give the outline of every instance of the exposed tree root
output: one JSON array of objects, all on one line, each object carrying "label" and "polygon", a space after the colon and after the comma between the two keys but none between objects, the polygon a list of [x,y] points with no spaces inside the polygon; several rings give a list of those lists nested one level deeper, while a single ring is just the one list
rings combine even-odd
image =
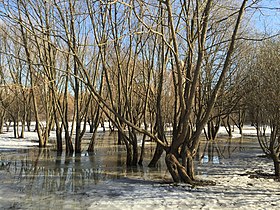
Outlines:
[{"label": "exposed tree root", "polygon": [[193,186],[202,186],[211,185],[215,185],[215,182],[211,181],[203,180],[199,180],[191,179],[187,172],[186,168],[180,164],[174,154],[167,154],[165,159],[167,167],[172,177],[174,182],[177,183],[181,182],[189,184]]}]

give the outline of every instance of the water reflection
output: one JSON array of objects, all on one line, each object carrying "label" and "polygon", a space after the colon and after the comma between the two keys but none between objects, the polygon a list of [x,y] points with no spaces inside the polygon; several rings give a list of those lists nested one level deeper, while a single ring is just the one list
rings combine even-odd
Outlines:
[{"label": "water reflection", "polygon": [[[126,155],[124,146],[119,146],[112,143],[113,136],[99,136],[96,146],[95,152],[92,154],[85,152],[77,156],[68,156],[63,153],[59,155],[51,148],[41,150],[37,149],[22,150],[17,153],[13,151],[0,157],[0,171],[5,177],[18,185],[19,189],[26,192],[31,196],[34,194],[42,196],[62,192],[71,192],[84,191],[90,187],[93,187],[99,183],[104,181],[126,177],[133,178],[139,178],[149,180],[160,180],[169,179],[170,176],[166,169],[164,161],[164,156],[159,162],[157,168],[139,167],[135,167],[127,168],[125,164]],[[253,145],[252,142],[246,141],[242,139],[222,139],[215,141],[203,141],[200,145],[196,159],[198,165],[213,164],[221,164],[225,159],[234,158],[243,154]],[[154,145],[147,145],[146,158],[144,162],[145,167],[148,163],[153,153]],[[200,170],[204,170],[202,166]]]},{"label": "water reflection", "polygon": [[[13,174],[16,178],[19,183],[25,183],[25,190],[32,192],[40,192],[40,189],[45,189],[42,193],[51,193],[55,191],[70,191],[72,192],[78,190],[84,186],[88,184],[96,183],[102,180],[107,179],[107,174],[102,172],[99,167],[90,167],[82,166],[82,163],[79,158],[67,157],[63,156],[55,156],[55,152],[48,150],[33,150],[20,160],[16,160],[12,161],[9,167],[9,173]],[[85,161],[85,164],[90,164],[92,161]]]},{"label": "water reflection", "polygon": [[[231,138],[223,139],[218,139],[214,141],[202,141],[202,142],[199,147],[196,159],[200,164],[212,163],[215,164],[220,164],[223,159],[231,159],[233,154],[239,154],[239,153],[244,151],[250,147],[244,143],[243,137],[239,137],[241,138],[234,138],[236,139]],[[252,147],[252,142],[251,145]]]},{"label": "water reflection", "polygon": [[[59,155],[54,151],[50,149],[39,150],[39,149],[28,150],[24,155],[7,156],[1,157],[0,166],[1,164],[0,170],[5,172],[5,177],[9,177],[12,183],[13,182],[21,188],[19,190],[27,193],[31,196],[34,194],[42,196],[60,192],[71,192],[84,191],[89,187],[97,184],[103,181],[122,178],[127,176],[132,177],[141,177],[144,179],[163,179],[167,173],[165,170],[165,174],[160,173],[161,169],[161,163],[157,169],[149,169],[146,167],[135,167],[127,168],[125,165],[125,152],[119,146],[114,146],[114,148],[103,149],[99,148],[94,155],[86,153],[84,153],[79,156],[66,156],[65,154]],[[111,154],[112,150],[116,150],[115,155]]]}]

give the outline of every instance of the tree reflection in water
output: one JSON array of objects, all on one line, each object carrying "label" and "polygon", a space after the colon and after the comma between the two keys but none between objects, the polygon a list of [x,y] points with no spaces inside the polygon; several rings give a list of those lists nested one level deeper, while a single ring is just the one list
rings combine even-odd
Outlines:
[{"label": "tree reflection in water", "polygon": [[247,149],[251,146],[246,145],[243,141],[243,137],[239,137],[241,138],[232,138],[222,139],[224,138],[214,140],[206,141],[208,140],[202,141],[201,141],[196,158],[196,161],[200,163],[200,164],[211,163],[216,164],[220,164],[222,159],[226,159],[235,158],[231,156],[234,154],[238,154],[243,151]]},{"label": "tree reflection in water", "polygon": [[[5,172],[5,176],[15,180],[18,186],[22,186],[20,190],[30,193],[30,197],[33,194],[47,195],[59,192],[72,192],[83,191],[93,185],[95,185],[102,181],[122,178],[127,176],[140,177],[147,179],[159,179],[163,180],[167,173],[166,171],[164,162],[159,162],[158,167],[154,169],[150,169],[146,167],[135,167],[127,168],[125,163],[126,153],[123,146],[116,145],[109,141],[108,138],[100,138],[94,153],[90,153],[84,152],[78,155],[67,156],[64,152],[60,154],[51,148],[41,149],[36,148],[27,150],[22,150],[12,154],[1,156],[0,163],[1,167],[0,170]],[[150,152],[147,156],[152,155],[152,150],[146,150]]]},{"label": "tree reflection in water", "polygon": [[21,160],[16,159],[12,160],[9,160],[9,172],[12,176],[16,176],[19,183],[24,183],[25,189],[30,192],[46,194],[59,191],[74,192],[80,190],[89,185],[96,184],[100,181],[115,178],[117,174],[111,173],[106,173],[102,168],[94,156],[87,156],[83,154],[77,157],[68,157],[64,155],[59,156],[53,151],[49,149],[41,150],[37,149],[35,150],[29,150],[25,156],[20,156]]},{"label": "tree reflection in water", "polygon": [[[5,177],[10,177],[20,188],[31,196],[35,194],[37,195],[44,196],[55,193],[61,193],[85,191],[101,182],[125,177],[149,180],[162,180],[170,179],[170,176],[166,169],[164,162],[164,158],[158,163],[157,168],[150,168],[146,167],[153,153],[155,145],[151,143],[150,148],[147,147],[143,167],[137,167],[127,168],[125,164],[125,159],[126,155],[124,146],[112,143],[113,138],[107,135],[103,138],[99,137],[95,149],[94,153],[83,152],[82,154],[74,156],[66,156],[65,153],[57,154],[52,148],[42,149],[31,149],[1,156],[0,163],[0,171],[5,173]],[[256,143],[252,144],[252,140],[245,140],[241,139],[218,139],[214,141],[202,141],[197,154],[196,161],[200,171],[207,171],[207,166],[211,170],[213,164],[217,165],[221,167],[222,162],[228,159],[239,157],[245,154],[250,147],[255,148]]]}]

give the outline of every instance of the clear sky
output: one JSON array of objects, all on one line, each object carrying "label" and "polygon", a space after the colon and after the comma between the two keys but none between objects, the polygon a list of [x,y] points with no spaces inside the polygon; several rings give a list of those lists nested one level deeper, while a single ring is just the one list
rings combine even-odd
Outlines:
[{"label": "clear sky", "polygon": [[266,33],[271,34],[276,34],[276,33],[280,34],[280,0],[263,0],[258,3],[259,8],[256,10],[252,19],[252,23],[256,30]]}]

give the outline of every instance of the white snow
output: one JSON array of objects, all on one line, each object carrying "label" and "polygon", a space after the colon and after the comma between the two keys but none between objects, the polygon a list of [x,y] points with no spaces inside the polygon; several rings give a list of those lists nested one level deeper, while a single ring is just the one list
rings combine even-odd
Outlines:
[{"label": "white snow", "polygon": [[[252,179],[242,176],[228,175],[226,176],[211,176],[210,179],[217,181],[217,185],[191,188],[185,185],[151,184],[149,182],[145,183],[137,183],[127,185],[126,181],[113,182],[106,185],[108,196],[104,196],[99,199],[95,198],[89,209],[145,209],[149,210],[158,209],[277,209],[280,205],[280,191],[278,183],[270,180],[258,179]],[[88,193],[90,199],[96,197],[95,192]],[[112,198],[110,194],[115,194],[116,198]]]},{"label": "white snow", "polygon": [[11,133],[7,133],[3,134],[0,135],[0,150],[3,149],[21,149],[28,148],[36,146],[38,146],[37,135],[35,132],[29,132],[27,137],[23,139],[19,139],[11,137]]}]

